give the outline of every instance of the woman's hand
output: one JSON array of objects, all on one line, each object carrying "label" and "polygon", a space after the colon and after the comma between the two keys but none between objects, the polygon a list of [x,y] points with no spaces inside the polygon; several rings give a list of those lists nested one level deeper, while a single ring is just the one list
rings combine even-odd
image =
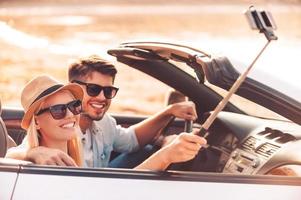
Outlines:
[{"label": "woman's hand", "polygon": [[142,163],[134,169],[162,170],[165,170],[169,165],[173,163],[184,162],[193,159],[197,154],[202,146],[208,142],[204,138],[196,135],[199,130],[195,130],[191,133],[184,132],[178,135],[172,140],[159,150],[156,152]]},{"label": "woman's hand", "polygon": [[184,162],[193,159],[197,154],[202,146],[206,144],[207,142],[205,138],[196,135],[197,131],[198,130],[195,130],[191,133],[186,133],[184,132],[180,134],[170,143],[161,149],[162,153],[163,156],[164,154],[165,159],[169,164],[173,163]]}]

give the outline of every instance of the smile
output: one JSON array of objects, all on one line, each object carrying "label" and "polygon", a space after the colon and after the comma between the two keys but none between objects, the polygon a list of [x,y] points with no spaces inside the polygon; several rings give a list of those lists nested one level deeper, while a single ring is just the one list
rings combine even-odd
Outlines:
[{"label": "smile", "polygon": [[91,106],[98,109],[103,109],[105,106],[105,104],[103,103],[90,103]]},{"label": "smile", "polygon": [[75,122],[72,122],[64,124],[61,126],[59,127],[66,128],[73,128],[75,126]]}]

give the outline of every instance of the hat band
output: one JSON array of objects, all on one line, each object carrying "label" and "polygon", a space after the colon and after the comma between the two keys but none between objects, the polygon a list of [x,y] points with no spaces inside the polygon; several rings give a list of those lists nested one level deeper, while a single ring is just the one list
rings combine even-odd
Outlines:
[{"label": "hat band", "polygon": [[58,84],[56,85],[55,85],[49,88],[44,91],[33,101],[31,105],[43,97],[57,90],[62,87],[64,86],[62,84]]}]

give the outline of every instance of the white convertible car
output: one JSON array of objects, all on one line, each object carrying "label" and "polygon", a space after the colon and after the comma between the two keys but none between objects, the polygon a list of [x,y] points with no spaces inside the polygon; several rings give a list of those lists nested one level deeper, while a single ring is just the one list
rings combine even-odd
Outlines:
[{"label": "white convertible car", "polygon": [[[282,199],[299,200],[301,196],[301,126],[300,85],[294,83],[294,79],[281,81],[271,73],[261,75],[260,68],[254,69],[253,77],[249,77],[242,85],[233,99],[218,116],[209,130],[208,142],[210,146],[204,150],[191,162],[172,166],[166,171],[140,171],[129,169],[103,169],[39,166],[29,163],[20,161],[1,159],[0,168],[0,199],[97,199],[101,198],[110,199],[177,199],[182,200],[186,198],[233,199]],[[149,75],[186,95],[196,104],[199,118],[196,123],[202,124],[223,97],[211,87],[228,89],[236,79],[243,66],[235,67],[229,59],[225,57],[214,58],[199,50],[175,44],[155,42],[136,42],[122,44],[117,49],[109,49],[108,53],[116,57],[118,61]],[[3,106],[1,117],[1,157],[5,155],[8,133],[18,145],[24,136],[24,131],[20,127],[20,123],[23,113],[22,109],[10,109]],[[118,123],[125,126],[133,125],[145,118],[129,115],[114,115]],[[164,135],[182,131],[186,122],[180,120],[176,120],[165,129]],[[248,108],[251,104],[262,115],[256,116],[247,112]],[[236,104],[237,98],[244,98],[245,104]],[[285,70],[294,70],[288,65]],[[256,81],[256,77],[265,79]],[[264,80],[270,80],[265,85]]]},{"label": "white convertible car", "polygon": [[[196,158],[191,161],[172,165],[165,171],[148,171],[132,170],[130,165],[122,169],[114,168],[101,169],[45,166],[39,165],[24,161],[7,159],[3,158],[8,148],[11,144],[8,135],[13,139],[16,144],[20,144],[25,135],[25,131],[19,126],[24,113],[22,109],[16,108],[10,108],[2,104],[0,123],[0,200],[13,199],[102,199],[109,200],[132,199],[149,200],[158,199],[165,200],[169,199],[176,200],[193,199],[238,200],[270,199],[277,200],[301,200],[301,91],[298,66],[293,65],[281,66],[286,78],[285,81],[278,70],[273,70],[272,66],[257,66],[244,82],[230,101],[218,115],[208,130],[208,147],[200,151]],[[118,48],[108,49],[108,54],[116,57],[117,61],[148,75],[154,79],[159,80],[167,86],[182,93],[195,103],[199,117],[193,126],[198,127],[203,124],[241,73],[247,68],[229,57],[216,57],[197,49],[183,45],[160,42],[141,41],[121,44]],[[118,124],[126,127],[137,123],[146,118],[135,115],[122,115],[114,114]],[[182,132],[186,123],[182,120],[176,119],[165,127],[163,134],[167,135]]]}]

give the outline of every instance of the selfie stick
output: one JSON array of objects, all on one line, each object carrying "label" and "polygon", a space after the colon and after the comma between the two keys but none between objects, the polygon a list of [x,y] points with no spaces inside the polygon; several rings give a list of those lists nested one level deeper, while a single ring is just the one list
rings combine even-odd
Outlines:
[{"label": "selfie stick", "polygon": [[259,53],[255,58],[251,64],[243,74],[241,74],[230,89],[228,93],[216,107],[212,113],[207,119],[201,127],[199,131],[198,135],[202,136],[206,138],[209,135],[208,130],[211,125],[216,118],[218,114],[225,106],[228,102],[231,96],[235,93],[242,83],[246,78],[251,69],[254,65],[255,63],[269,44],[271,40],[277,40],[277,38],[274,34],[272,29],[267,29],[265,25],[266,21],[264,21],[258,16],[258,12],[252,7],[251,6],[248,12],[249,12],[253,18],[253,23],[254,21],[258,29],[259,29],[260,33],[264,33],[268,41],[267,42]]}]

